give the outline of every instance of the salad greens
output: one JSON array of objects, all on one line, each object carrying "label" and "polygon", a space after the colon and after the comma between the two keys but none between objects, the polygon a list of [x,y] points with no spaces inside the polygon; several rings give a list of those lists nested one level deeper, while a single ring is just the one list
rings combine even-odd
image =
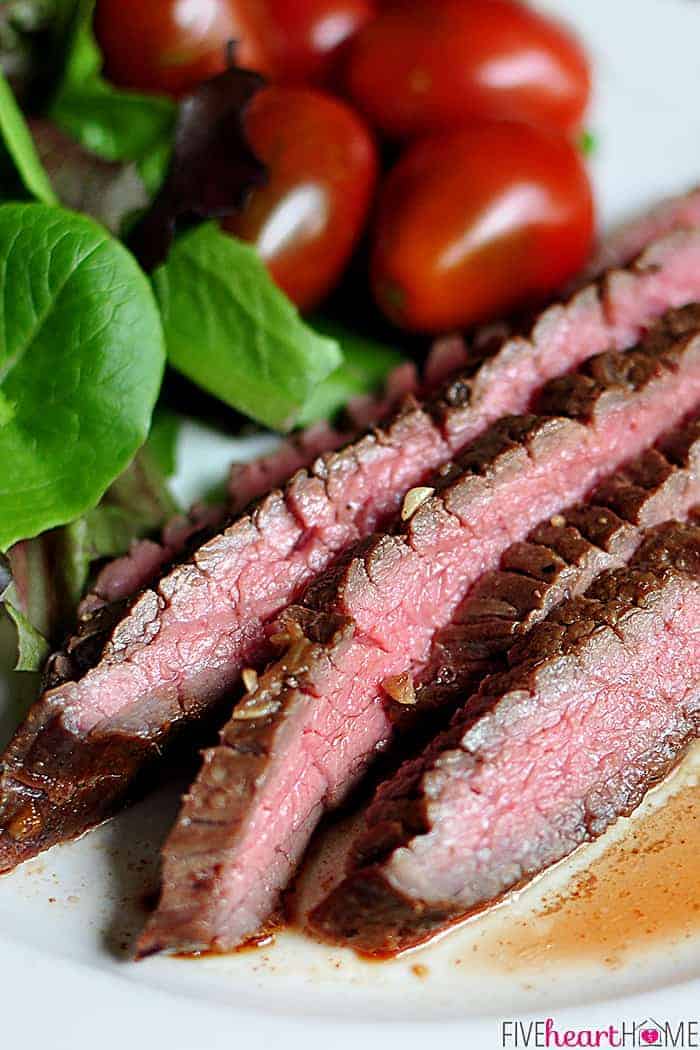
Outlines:
[{"label": "salad greens", "polygon": [[298,420],[299,425],[306,426],[318,421],[331,418],[354,397],[365,395],[369,392],[380,387],[390,371],[401,363],[402,357],[398,352],[377,341],[351,331],[339,323],[324,317],[314,317],[312,321],[313,327],[324,335],[336,340],[341,349],[343,361],[313,392],[303,409]]},{"label": "salad greens", "polygon": [[319,335],[301,321],[294,305],[274,286],[254,249],[221,232],[214,224],[206,224],[180,237],[170,253],[167,263],[154,271],[153,280],[161,310],[170,364],[203,388],[261,423],[283,430],[291,428],[320,382],[341,364],[342,356],[337,342]]},{"label": "salad greens", "polygon": [[248,104],[265,83],[261,75],[247,70],[234,67],[204,82],[180,103],[175,124],[170,163],[165,180],[152,203],[128,237],[130,245],[143,267],[150,272],[158,265],[165,262],[175,234],[178,220],[203,220],[227,215],[245,206],[252,189],[267,182],[268,170],[252,150],[246,136],[244,122]]},{"label": "salad greens", "polygon": [[0,260],[3,294],[0,298],[0,458],[5,466],[0,481],[0,549],[76,518],[98,502],[108,485],[119,475],[146,439],[162,376],[164,349],[160,318],[149,283],[127,250],[96,224],[85,217],[41,204],[8,204],[0,207]]},{"label": "salad greens", "polygon": [[5,609],[16,629],[17,637],[17,658],[14,669],[18,671],[40,671],[50,651],[50,646],[48,641],[33,625],[29,619],[21,610],[15,582],[10,582],[0,597]]},{"label": "salad greens", "polygon": [[[38,199],[47,204],[57,204],[58,201],[39,158],[34,142],[22,114],[4,74],[0,70],[0,133],[2,137],[2,145],[0,149],[0,168],[2,197],[6,199],[10,196],[7,188],[18,182],[25,191],[22,195]],[[18,179],[13,177],[16,172]]]},{"label": "salad greens", "polygon": [[117,556],[127,550],[132,541],[157,531],[178,509],[167,487],[166,479],[174,470],[177,421],[167,414],[157,413],[148,442],[136,455],[127,469],[110,487],[98,505],[70,524],[45,532],[38,537],[15,544],[7,554],[5,578],[0,600],[16,626],[18,645],[18,661],[15,669],[32,671],[40,668],[51,644],[57,644],[72,624],[75,608],[86,588],[93,563],[98,559]]},{"label": "salad greens", "polygon": [[242,120],[246,103],[262,83],[257,76],[233,69],[210,81],[181,103],[114,88],[102,76],[102,59],[92,31],[93,0],[43,0],[40,42],[53,41],[35,84],[22,85],[22,99],[45,98],[37,117],[49,120],[89,153],[85,166],[106,161],[137,166],[152,204],[132,231],[159,264],[150,280],[128,248],[91,219],[60,206],[12,88],[0,71],[0,454],[4,467],[0,488],[0,591],[0,600],[17,628],[20,669],[36,669],[72,621],[96,560],[123,554],[134,539],[157,532],[176,510],[165,479],[173,472],[179,417],[156,408],[165,360],[194,383],[259,423],[281,430],[333,417],[353,395],[372,393],[400,359],[398,354],[326,320],[305,321],[274,283],[254,250],[209,223],[178,232],[176,220],[196,221],[241,207],[250,189],[265,179],[265,170],[247,145]]},{"label": "salad greens", "polygon": [[92,30],[95,0],[78,0],[66,5],[65,0],[62,5],[64,29],[59,46],[63,53],[60,76],[47,115],[89,151],[108,161],[132,161],[137,163],[148,188],[153,191],[160,184],[167,166],[177,109],[172,101],[163,97],[141,94],[116,88],[107,82],[102,75],[102,58]]}]

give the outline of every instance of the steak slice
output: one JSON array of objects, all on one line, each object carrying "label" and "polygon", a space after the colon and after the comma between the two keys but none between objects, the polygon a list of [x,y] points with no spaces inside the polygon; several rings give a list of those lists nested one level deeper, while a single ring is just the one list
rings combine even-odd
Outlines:
[{"label": "steak slice", "polygon": [[446,925],[479,910],[602,833],[620,816],[629,814],[652,787],[675,765],[700,728],[700,527],[667,523],[646,540],[630,567],[607,573],[594,582],[585,596],[566,601],[511,651],[511,669],[486,679],[447,732],[438,738],[423,758],[407,765],[381,790],[367,813],[367,829],[356,844],[350,874],[312,914],[312,926],[324,935],[371,953],[400,951],[420,943]]},{"label": "steak slice", "polygon": [[450,624],[435,635],[428,663],[413,686],[412,704],[391,712],[392,720],[402,728],[429,727],[433,735],[485,676],[506,667],[508,650],[564,599],[584,592],[601,572],[627,564],[650,528],[669,520],[684,520],[700,502],[700,420],[696,418],[600,484],[586,501],[537,525],[524,542],[515,543],[504,552],[499,569],[481,578],[457,609]]},{"label": "steak slice", "polygon": [[661,201],[652,209],[632,219],[607,236],[577,282],[583,283],[613,267],[624,265],[636,256],[652,241],[674,230],[700,226],[700,186],[684,194],[674,196]]},{"label": "steak slice", "polygon": [[[167,521],[158,539],[148,538],[135,541],[128,552],[105,563],[78,608],[76,629],[57,652],[52,653],[44,669],[43,681],[45,689],[52,689],[66,681],[79,678],[96,664],[112,629],[125,615],[128,603],[139,591],[157,581],[175,561],[179,561],[221,530],[233,516],[241,514],[251,504],[291,478],[296,472],[310,466],[323,453],[334,451],[349,443],[362,429],[355,418],[360,415],[378,423],[399,407],[405,395],[415,393],[419,387],[415,364],[403,362],[388,374],[382,395],[353,398],[347,406],[348,428],[337,429],[325,423],[318,423],[283,439],[274,450],[245,463],[233,465],[230,472],[227,503],[212,505],[195,504],[186,515],[179,514]],[[434,389],[448,374],[445,364],[458,358],[464,364],[467,352],[460,340],[446,356],[445,340],[435,344],[425,363],[422,390],[426,392]]]},{"label": "steak slice", "polygon": [[700,305],[669,312],[634,351],[599,354],[574,374],[546,385],[540,400],[548,415],[511,416],[498,422],[434,479],[434,487],[407,494],[410,516],[399,534],[371,537],[313,583],[300,606],[286,610],[275,638],[284,652],[232,714],[217,747],[205,753],[203,767],[185,799],[178,821],[165,847],[162,899],[139,944],[141,954],[161,950],[228,949],[253,934],[274,906],[323,810],[342,797],[392,731],[380,689],[427,662],[434,633],[450,622],[460,602],[480,576],[498,566],[503,551],[526,537],[536,523],[589,492],[607,473],[633,458],[700,402]]},{"label": "steak slice", "polygon": [[448,460],[503,412],[524,410],[546,380],[609,346],[626,347],[665,310],[700,298],[700,233],[678,233],[652,245],[636,263],[577,293],[569,302],[549,308],[537,320],[529,337],[509,338],[486,362],[475,361],[424,407],[411,401],[386,425],[295,475],[283,490],[271,493],[250,513],[239,518],[134,600],[112,630],[95,666],[43,694],[5,752],[0,769],[0,870],[9,869],[53,843],[75,836],[109,816],[139,790],[139,782],[178,736],[192,743],[200,724],[236,686],[243,668],[262,665],[269,655],[264,626],[350,545],[393,520],[407,488],[421,484],[435,467]]}]

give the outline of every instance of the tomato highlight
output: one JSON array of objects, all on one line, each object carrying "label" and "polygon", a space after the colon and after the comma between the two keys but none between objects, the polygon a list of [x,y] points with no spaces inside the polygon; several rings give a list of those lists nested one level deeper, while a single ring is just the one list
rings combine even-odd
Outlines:
[{"label": "tomato highlight", "polygon": [[376,183],[377,157],[374,141],[360,117],[342,102],[314,89],[271,86],[252,98],[245,117],[246,135],[255,154],[269,167],[269,181],[264,187],[254,190],[244,211],[223,221],[223,228],[256,246],[274,280],[301,309],[310,309],[318,303],[338,281],[364,226]]}]

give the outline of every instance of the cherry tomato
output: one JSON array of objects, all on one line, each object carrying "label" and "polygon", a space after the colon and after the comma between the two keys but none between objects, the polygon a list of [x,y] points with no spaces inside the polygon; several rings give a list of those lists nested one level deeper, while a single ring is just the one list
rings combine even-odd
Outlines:
[{"label": "cherry tomato", "polygon": [[315,89],[273,86],[258,93],[251,102],[245,120],[247,136],[253,150],[269,167],[269,184],[254,191],[243,213],[224,220],[224,229],[255,245],[277,284],[304,310],[317,304],[336,283],[363,228],[376,183],[377,161],[375,144],[363,121],[345,104]]},{"label": "cherry tomato", "polygon": [[390,136],[400,138],[450,129],[466,118],[522,120],[568,131],[581,120],[590,94],[590,75],[586,58],[579,44],[555,22],[512,0],[404,0],[389,5],[349,41],[345,79],[348,93],[372,124]]},{"label": "cherry tomato", "polygon": [[328,81],[340,46],[374,15],[374,0],[257,0],[239,0],[239,6],[246,11],[259,55],[258,65],[253,67],[266,74],[273,80],[288,83],[311,83],[322,84]]},{"label": "cherry tomato", "polygon": [[[105,74],[114,84],[148,93],[163,93],[178,97],[193,89],[197,84],[227,68],[227,41],[232,40],[246,41],[246,27],[236,5],[229,0],[98,0],[95,11],[95,34],[105,60]],[[257,57],[242,43],[239,58],[242,64]]]},{"label": "cherry tomato", "polygon": [[262,72],[275,80],[301,82],[326,79],[339,46],[373,14],[372,0],[97,0],[94,30],[105,59],[105,74],[116,84],[139,91],[163,93],[178,97],[193,89],[198,83],[228,67],[228,42],[235,41],[235,60],[239,65]]},{"label": "cherry tomato", "polygon": [[385,313],[399,326],[418,331],[441,331],[485,321],[548,295],[577,272],[589,254],[595,227],[591,188],[580,155],[568,139],[531,125],[506,122],[479,122],[450,133],[420,141],[409,148],[387,178],[381,193],[373,242],[372,281],[375,298]]}]

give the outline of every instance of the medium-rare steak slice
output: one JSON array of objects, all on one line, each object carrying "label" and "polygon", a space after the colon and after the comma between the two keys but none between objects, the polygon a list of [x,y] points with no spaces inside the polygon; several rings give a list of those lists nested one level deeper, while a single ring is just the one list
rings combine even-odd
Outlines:
[{"label": "medium-rare steak slice", "polygon": [[[154,581],[162,570],[180,554],[200,528],[223,525],[228,515],[242,513],[252,501],[264,497],[269,491],[285,484],[297,470],[310,468],[317,456],[339,449],[355,438],[358,433],[384,420],[406,393],[426,397],[450,374],[464,368],[470,358],[466,342],[458,335],[435,340],[424,364],[420,387],[415,365],[406,361],[390,372],[383,395],[352,399],[345,410],[345,426],[338,428],[321,422],[286,438],[274,450],[245,463],[234,463],[230,471],[227,504],[217,508],[195,506],[187,519],[180,517],[167,524],[160,543],[147,539],[136,542],[129,553],[107,564],[100,574],[94,588],[81,605],[78,636],[68,640],[66,650],[54,655],[47,682],[51,687],[73,676],[70,671],[80,671],[85,658],[82,642],[87,635],[91,650],[98,634],[104,644],[106,623],[115,624],[124,612],[121,604],[105,616],[104,605],[123,602]],[[700,226],[700,190],[664,200],[647,213],[630,221],[607,237],[577,283],[577,288],[608,270],[628,264],[654,240],[675,230]],[[473,351],[484,341],[493,348],[493,330],[500,326],[491,324],[476,336]],[[79,651],[76,667],[71,667],[71,654]],[[503,339],[507,338],[506,326],[502,326]]]},{"label": "medium-rare steak slice", "polygon": [[661,201],[655,207],[625,223],[619,228],[606,236],[590,263],[585,268],[577,283],[588,281],[608,269],[623,265],[636,256],[653,240],[675,229],[692,228],[700,225],[700,186],[685,194],[677,195]]},{"label": "medium-rare steak slice", "polygon": [[[405,361],[389,374],[383,395],[352,399],[347,407],[345,425],[340,429],[321,422],[284,439],[274,450],[245,463],[234,463],[230,471],[227,503],[214,507],[195,506],[187,517],[179,516],[167,523],[159,542],[149,539],[136,541],[128,553],[106,564],[78,609],[77,631],[49,659],[44,676],[44,688],[51,689],[71,679],[82,677],[96,662],[113,628],[125,614],[127,601],[158,578],[172,562],[184,555],[192,540],[223,527],[228,517],[244,512],[251,503],[284,484],[299,470],[311,468],[315,458],[349,444],[360,432],[384,420],[406,394],[426,397],[452,373],[465,368],[471,354],[463,337],[453,336],[435,341],[425,362],[420,387],[415,365]],[[664,200],[647,213],[631,221],[607,237],[576,283],[577,288],[609,269],[626,265],[656,238],[680,229],[697,227],[700,223],[700,190]],[[471,352],[477,359],[494,352],[514,333],[508,324],[487,325],[475,335]]]},{"label": "medium-rare steak slice", "polygon": [[392,730],[380,690],[426,662],[435,633],[449,623],[473,583],[497,566],[506,547],[526,537],[535,524],[588,493],[609,472],[633,458],[700,403],[700,305],[669,312],[634,351],[602,353],[571,375],[545,386],[540,401],[547,414],[507,417],[489,429],[427,487],[408,493],[404,504],[407,519],[400,534],[371,537],[313,583],[301,606],[287,610],[277,631],[283,654],[235,710],[218,747],[208,751],[165,849],[163,900],[140,942],[140,950],[227,948],[252,934],[273,907],[324,808],[342,796]]},{"label": "medium-rare steak slice", "polygon": [[534,393],[550,377],[611,346],[626,347],[665,310],[700,298],[700,233],[680,233],[655,243],[634,266],[615,272],[540,316],[528,337],[510,338],[488,359],[463,372],[424,407],[410,402],[391,422],[294,476],[282,492],[273,492],[249,514],[239,518],[132,602],[126,615],[114,626],[97,665],[78,678],[46,692],[33,708],[3,756],[0,777],[0,870],[12,867],[55,842],[74,836],[109,816],[136,792],[138,776],[158,762],[176,734],[188,734],[236,685],[244,667],[262,664],[268,655],[264,627],[349,545],[388,523],[397,512],[405,490],[421,484],[435,467],[449,459],[502,413],[527,409]]},{"label": "medium-rare steak slice", "polygon": [[508,650],[539,621],[566,598],[583,593],[601,572],[627,564],[644,537],[646,530],[669,520],[685,520],[692,509],[700,504],[700,420],[695,419],[597,486],[587,502],[567,510],[536,526],[525,542],[516,543],[505,551],[498,570],[484,575],[461,602],[449,625],[435,635],[428,662],[412,686],[411,705],[398,705],[390,716],[401,728],[427,725],[434,733],[478,686],[483,677],[505,667]]},{"label": "medium-rare steak slice", "polygon": [[406,765],[380,792],[367,813],[367,829],[356,842],[350,874],[312,914],[315,929],[367,952],[399,951],[421,942],[442,927],[483,907],[599,835],[620,816],[631,812],[649,789],[671,769],[700,730],[700,527],[667,523],[645,542],[630,567],[607,573],[594,582],[585,596],[566,601],[511,651],[511,669],[486,679],[447,732],[437,739],[423,758]]},{"label": "medium-rare steak slice", "polygon": [[[418,385],[417,369],[412,363],[404,362],[389,373],[382,396],[351,400],[347,408],[348,428],[337,429],[325,423],[315,424],[282,440],[274,450],[243,464],[233,464],[230,472],[227,503],[213,505],[195,504],[186,515],[180,514],[166,522],[159,538],[146,538],[135,541],[128,552],[106,563],[99,572],[91,588],[79,604],[75,629],[59,650],[51,654],[44,668],[43,683],[45,689],[53,689],[67,681],[78,679],[97,663],[112,630],[126,614],[128,602],[143,589],[158,580],[174,562],[183,560],[189,550],[194,550],[252,504],[289,479],[298,471],[310,467],[319,456],[348,444],[365,426],[359,426],[356,416],[373,416],[376,424],[398,408],[405,396],[416,392]],[[464,363],[467,352],[462,342],[450,348],[437,341],[425,362],[422,390],[428,393],[447,377],[450,362]]]}]

